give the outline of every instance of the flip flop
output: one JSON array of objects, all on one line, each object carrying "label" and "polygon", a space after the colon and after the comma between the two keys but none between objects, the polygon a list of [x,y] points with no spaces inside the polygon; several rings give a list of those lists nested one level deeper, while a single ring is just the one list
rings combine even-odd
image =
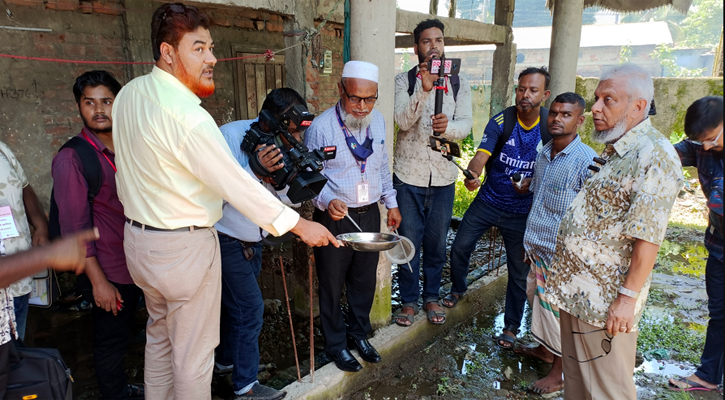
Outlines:
[{"label": "flip flop", "polygon": [[[441,305],[448,308],[454,308],[463,296],[463,295],[458,294],[450,293],[449,294],[445,296],[441,302]],[[449,305],[445,302],[450,302],[448,303],[452,305]]]},{"label": "flip flop", "polygon": [[[403,327],[407,327],[411,326],[414,322],[414,317],[417,312],[417,304],[413,305],[409,304],[403,304],[403,306],[394,317],[394,320],[396,324]],[[403,311],[409,308],[413,310],[413,314],[406,313]],[[405,319],[406,323],[402,323],[398,321]]]},{"label": "flip flop", "polygon": [[[506,350],[512,350],[515,346],[517,340],[516,337],[502,332],[496,339],[496,344],[497,344],[499,348]],[[510,343],[510,346],[506,346],[501,344],[502,341],[508,343]]]},{"label": "flip flop", "polygon": [[536,383],[532,383],[527,387],[527,391],[537,394],[543,398],[550,398],[555,397],[563,393],[563,390],[556,390],[552,392],[543,392],[545,391],[534,384]]},{"label": "flip flop", "polygon": [[[442,310],[429,310],[427,306],[429,304],[439,304],[436,302],[429,302],[431,303],[426,303],[425,308],[426,313],[428,321],[432,324],[435,325],[441,325],[445,323],[446,319],[446,315],[444,311]],[[436,317],[442,317],[443,319],[439,321],[435,321],[432,319]]]},{"label": "flip flop", "polygon": [[668,388],[672,390],[679,391],[716,391],[716,388],[711,389],[704,386],[696,382],[690,380],[686,378],[676,379],[676,382],[684,383],[690,386],[686,388],[682,388],[676,385],[674,385],[670,382],[668,382]]}]

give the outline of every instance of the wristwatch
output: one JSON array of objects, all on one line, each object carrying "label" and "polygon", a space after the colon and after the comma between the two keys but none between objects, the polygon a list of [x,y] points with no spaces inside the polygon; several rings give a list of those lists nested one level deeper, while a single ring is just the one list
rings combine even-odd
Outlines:
[{"label": "wristwatch", "polygon": [[631,297],[635,299],[638,298],[639,294],[640,293],[626,288],[623,286],[619,288],[619,293],[626,296]]}]

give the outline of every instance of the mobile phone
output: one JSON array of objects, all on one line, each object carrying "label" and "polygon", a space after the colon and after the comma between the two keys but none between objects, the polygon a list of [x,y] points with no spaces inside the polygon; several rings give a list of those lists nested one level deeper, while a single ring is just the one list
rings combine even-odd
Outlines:
[{"label": "mobile phone", "polygon": [[458,143],[449,141],[442,137],[436,136],[430,136],[430,146],[432,150],[440,152],[446,155],[450,154],[452,157],[460,158],[461,154],[460,147]]},{"label": "mobile phone", "polygon": [[[443,65],[443,71],[444,75],[458,75],[460,71],[461,59],[455,58],[445,58]],[[440,58],[432,58],[428,63],[428,70],[430,74],[435,75],[439,74],[442,62]]]}]

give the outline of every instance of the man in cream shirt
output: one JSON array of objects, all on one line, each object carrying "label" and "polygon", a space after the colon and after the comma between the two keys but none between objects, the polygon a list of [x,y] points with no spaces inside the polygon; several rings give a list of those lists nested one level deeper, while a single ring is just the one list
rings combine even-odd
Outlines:
[{"label": "man in cream shirt", "polygon": [[147,399],[211,399],[210,386],[213,367],[213,351],[219,341],[221,282],[220,252],[217,233],[213,226],[222,216],[222,197],[253,222],[276,236],[291,230],[310,246],[338,245],[333,236],[321,225],[305,220],[278,200],[253,178],[235,161],[214,120],[200,105],[200,97],[210,96],[214,92],[213,69],[215,62],[209,17],[195,7],[176,4],[162,4],[155,12],[152,21],[152,43],[156,64],[151,73],[132,80],[117,96],[113,111],[117,132],[113,140],[117,153],[117,186],[127,219],[124,231],[124,248],[130,273],[136,284],[143,289],[149,314],[144,373]]}]

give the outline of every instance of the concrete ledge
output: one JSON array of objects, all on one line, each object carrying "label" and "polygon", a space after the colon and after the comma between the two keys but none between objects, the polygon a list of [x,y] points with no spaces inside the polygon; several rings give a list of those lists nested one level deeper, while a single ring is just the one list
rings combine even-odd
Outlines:
[{"label": "concrete ledge", "polygon": [[393,324],[377,330],[374,337],[370,341],[382,356],[383,362],[379,364],[370,364],[361,360],[356,351],[352,351],[365,368],[357,373],[348,373],[338,370],[332,362],[315,372],[315,380],[312,384],[309,374],[302,378],[302,382],[295,382],[282,389],[288,393],[285,399],[297,399],[320,400],[342,399],[346,393],[360,389],[366,384],[376,378],[376,372],[387,364],[393,363],[403,357],[424,347],[427,341],[470,319],[473,314],[505,295],[508,272],[501,271],[499,276],[493,273],[483,277],[470,285],[467,294],[454,309],[446,309],[446,324],[437,326],[428,323],[425,313],[421,310],[415,317],[415,322],[412,326],[405,328]]},{"label": "concrete ledge", "polygon": [[436,18],[445,24],[445,45],[456,45],[501,44],[503,44],[512,28],[504,26],[484,23],[476,21],[464,19],[455,19],[410,11],[398,9],[396,13],[396,32],[403,33],[408,33],[411,35],[400,36],[396,36],[396,48],[411,48],[414,44],[414,39],[412,33],[417,25],[423,21],[432,18]]}]

